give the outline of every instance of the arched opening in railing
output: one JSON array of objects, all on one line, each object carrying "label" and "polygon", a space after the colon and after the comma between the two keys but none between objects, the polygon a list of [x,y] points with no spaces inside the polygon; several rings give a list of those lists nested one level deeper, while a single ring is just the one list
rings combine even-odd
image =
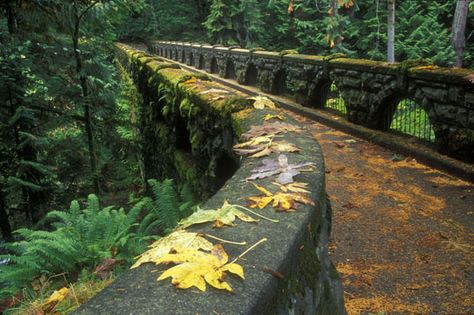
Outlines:
[{"label": "arched opening in railing", "polygon": [[286,74],[285,70],[281,69],[276,72],[274,77],[273,80],[271,88],[271,94],[278,95],[285,94],[286,90]]},{"label": "arched opening in railing", "polygon": [[407,98],[401,100],[397,105],[392,115],[386,117],[387,121],[385,122],[386,126],[389,126],[388,130],[401,134],[407,135],[425,141],[433,143],[435,142],[435,135],[434,130],[427,113],[424,108],[412,99]]},{"label": "arched opening in railing", "polygon": [[209,72],[213,74],[218,73],[218,67],[217,60],[214,56],[211,60],[210,70],[211,71]]},{"label": "arched opening in railing", "polygon": [[320,97],[323,97],[325,93],[328,96],[324,97],[326,101],[323,107],[339,114],[345,115],[347,114],[347,110],[344,99],[342,97],[341,93],[337,87],[335,82],[326,81],[328,82],[321,82],[319,89],[318,87]]},{"label": "arched opening in railing", "polygon": [[219,189],[236,173],[240,166],[238,162],[235,157],[233,157],[226,153],[224,153],[217,159],[216,164],[215,176],[216,180],[216,185]]},{"label": "arched opening in railing", "polygon": [[255,86],[257,85],[258,71],[256,66],[252,63],[250,63],[247,68],[245,75],[245,85]]},{"label": "arched opening in railing", "polygon": [[178,49],[175,49],[174,52],[173,58],[172,59],[176,61],[178,61],[179,60]]},{"label": "arched opening in railing", "polygon": [[190,53],[189,55],[189,59],[187,64],[190,66],[194,66],[194,58],[193,53]]},{"label": "arched opening in railing", "polygon": [[182,63],[186,63],[186,56],[184,48],[181,55],[181,61]]},{"label": "arched opening in railing", "polygon": [[231,60],[233,59],[230,59],[227,61],[226,68],[225,78],[232,79],[234,79],[235,80],[237,76],[236,75],[235,66],[233,61]]},{"label": "arched opening in railing", "polygon": [[205,63],[205,61],[203,55],[201,55],[199,56],[198,69],[204,69]]}]

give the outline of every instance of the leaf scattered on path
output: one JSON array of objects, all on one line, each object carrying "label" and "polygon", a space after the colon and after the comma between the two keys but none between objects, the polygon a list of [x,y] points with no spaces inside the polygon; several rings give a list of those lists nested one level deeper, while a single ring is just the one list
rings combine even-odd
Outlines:
[{"label": "leaf scattered on path", "polygon": [[312,162],[306,162],[295,164],[289,164],[287,156],[283,154],[280,154],[277,160],[267,159],[263,159],[259,166],[252,170],[253,175],[247,178],[247,180],[253,180],[267,178],[275,175],[279,175],[276,180],[279,184],[288,184],[294,182],[294,176],[300,174],[300,169],[304,167],[310,167],[316,164]]}]

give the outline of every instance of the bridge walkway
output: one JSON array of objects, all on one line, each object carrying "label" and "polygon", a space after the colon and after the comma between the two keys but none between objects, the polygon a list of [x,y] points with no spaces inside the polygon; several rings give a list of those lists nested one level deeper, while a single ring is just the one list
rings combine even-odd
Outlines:
[{"label": "bridge walkway", "polygon": [[424,165],[409,157],[400,156],[384,148],[313,121],[296,114],[291,114],[309,128],[322,147],[325,155],[327,179],[327,191],[332,201],[333,213],[333,226],[330,246],[331,258],[343,280],[346,307],[349,314],[364,314],[384,312],[388,314],[474,314],[474,184],[462,180]]}]

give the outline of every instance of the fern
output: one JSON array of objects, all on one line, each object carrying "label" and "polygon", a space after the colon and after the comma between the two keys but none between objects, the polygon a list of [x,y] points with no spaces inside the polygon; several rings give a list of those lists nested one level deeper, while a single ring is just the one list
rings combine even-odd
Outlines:
[{"label": "fern", "polygon": [[112,206],[101,208],[98,197],[92,194],[88,196],[87,206],[82,210],[78,201],[72,201],[68,211],[50,211],[46,217],[53,227],[52,231],[20,229],[15,232],[21,240],[1,246],[11,254],[7,255],[0,255],[0,260],[7,260],[9,264],[0,266],[0,298],[14,294],[31,283],[34,279],[42,275],[48,276],[63,272],[68,275],[85,269],[90,270],[100,263],[103,259],[113,257],[130,263],[132,258],[144,250],[149,240],[156,239],[156,231],[164,232],[174,227],[181,218],[189,214],[191,207],[191,193],[188,188],[183,188],[180,197],[176,194],[172,179],[161,182],[154,180],[148,180],[152,193],[152,198],[147,197],[140,199],[127,213],[123,208],[117,209]]}]

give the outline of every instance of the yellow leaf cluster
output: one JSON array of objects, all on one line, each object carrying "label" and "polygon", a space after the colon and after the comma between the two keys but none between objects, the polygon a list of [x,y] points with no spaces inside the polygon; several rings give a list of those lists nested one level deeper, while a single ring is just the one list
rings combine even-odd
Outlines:
[{"label": "yellow leaf cluster", "polygon": [[241,143],[234,146],[234,150],[237,154],[242,155],[248,155],[253,158],[258,158],[270,155],[273,152],[277,153],[288,152],[299,152],[300,150],[296,145],[289,143],[285,141],[273,141],[274,135],[268,136],[259,136],[252,139],[246,142]]},{"label": "yellow leaf cluster", "polygon": [[284,211],[289,212],[297,210],[298,203],[310,205],[314,205],[314,203],[307,194],[309,192],[305,189],[307,184],[301,183],[293,183],[286,185],[281,185],[279,184],[281,191],[274,194],[269,191],[265,188],[254,183],[254,186],[264,195],[256,196],[252,196],[247,198],[250,207],[262,209],[271,203],[272,207],[280,211]]},{"label": "yellow leaf cluster", "polygon": [[134,265],[132,265],[131,269],[139,267],[140,265],[148,262],[157,263],[157,261],[170,252],[173,248],[178,247],[188,249],[198,250],[200,249],[204,250],[209,251],[213,248],[213,244],[198,234],[182,230],[178,230],[162,238],[150,245],[150,249],[140,255]]},{"label": "yellow leaf cluster", "polygon": [[160,281],[172,277],[172,284],[181,289],[186,289],[194,286],[202,291],[206,291],[206,283],[217,289],[226,290],[232,292],[232,288],[224,279],[227,273],[231,273],[243,279],[244,279],[244,272],[243,267],[235,263],[228,263],[228,256],[221,244],[217,244],[212,248],[211,253],[207,253],[194,249],[178,247],[166,255],[156,261],[156,264],[165,264],[172,263],[177,265],[170,268],[161,274],[157,281]]}]

